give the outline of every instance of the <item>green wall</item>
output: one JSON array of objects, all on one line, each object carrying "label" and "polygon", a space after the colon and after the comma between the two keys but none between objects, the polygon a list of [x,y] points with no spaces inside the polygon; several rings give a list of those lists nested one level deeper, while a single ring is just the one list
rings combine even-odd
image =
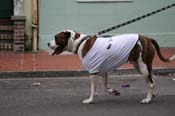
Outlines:
[{"label": "green wall", "polygon": [[[102,3],[79,3],[75,0],[41,0],[40,11],[40,23],[39,46],[40,49],[48,49],[46,44],[53,38],[55,33],[66,29],[70,29],[87,34],[93,34],[99,31],[118,24],[122,23],[131,19],[153,11],[175,2],[174,0],[133,0],[133,2],[124,2]],[[134,33],[138,33],[143,34],[156,39],[161,47],[175,47],[175,7],[170,9],[169,9],[160,13],[139,21],[126,26],[116,30],[107,33],[107,35],[113,34]]]}]

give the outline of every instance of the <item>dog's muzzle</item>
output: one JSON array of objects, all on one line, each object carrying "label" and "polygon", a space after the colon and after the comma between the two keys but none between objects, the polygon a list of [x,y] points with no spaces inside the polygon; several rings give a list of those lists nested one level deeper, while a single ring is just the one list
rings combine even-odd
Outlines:
[{"label": "dog's muzzle", "polygon": [[50,55],[54,56],[56,54],[57,55],[61,53],[61,51],[62,53],[65,47],[62,45],[55,45],[57,44],[53,45],[52,44],[50,41],[48,44],[48,47],[52,50],[53,50],[52,54]]}]

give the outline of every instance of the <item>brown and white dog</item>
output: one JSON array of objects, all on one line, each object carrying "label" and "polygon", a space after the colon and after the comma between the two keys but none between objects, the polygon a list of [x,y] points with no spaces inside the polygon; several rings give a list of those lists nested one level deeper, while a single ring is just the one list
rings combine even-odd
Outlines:
[{"label": "brown and white dog", "polygon": [[[149,85],[149,90],[146,97],[142,101],[141,99],[141,103],[150,103],[155,96],[155,90],[154,92],[155,84],[154,76],[152,73],[152,62],[154,57],[155,51],[156,50],[159,57],[162,61],[167,62],[173,61],[175,59],[175,55],[174,55],[170,58],[166,58],[161,54],[159,46],[155,40],[142,35],[138,35],[138,39],[137,41],[132,48],[126,60],[134,64],[134,66],[140,73],[144,77],[146,81]],[[64,51],[68,51],[76,54],[80,57],[81,61],[88,53],[96,42],[99,42],[96,40],[101,39],[94,36],[87,36],[83,34],[70,30],[66,30],[55,35],[55,39],[54,39],[48,43],[49,48],[53,50],[52,56],[53,55],[57,55],[63,52]],[[87,104],[95,102],[94,101],[94,96],[97,94],[96,91],[97,78],[101,73],[102,75],[103,85],[104,91],[114,95],[118,95],[120,94],[117,90],[109,88],[107,84],[108,82],[108,72],[104,72],[99,70],[99,71],[94,73],[90,73],[91,91],[90,97],[89,98],[84,100],[83,103]],[[107,49],[111,49],[111,44],[107,47]],[[111,56],[116,53],[114,52],[113,54],[109,53]],[[91,62],[87,61],[87,64]],[[129,39],[131,38],[126,38]]]}]

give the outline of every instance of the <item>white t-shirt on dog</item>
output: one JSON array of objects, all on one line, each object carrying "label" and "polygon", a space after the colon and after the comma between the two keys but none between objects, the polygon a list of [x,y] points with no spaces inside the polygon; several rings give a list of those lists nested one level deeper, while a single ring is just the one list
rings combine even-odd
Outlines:
[{"label": "white t-shirt on dog", "polygon": [[103,38],[103,37],[98,38],[90,50],[85,56],[86,57],[82,58],[82,62],[83,64],[90,74],[97,73],[102,73],[109,72],[116,69],[117,68],[128,61],[128,57],[129,57],[131,51],[136,43],[138,39],[138,34],[123,34],[125,35],[120,35],[107,38]]}]

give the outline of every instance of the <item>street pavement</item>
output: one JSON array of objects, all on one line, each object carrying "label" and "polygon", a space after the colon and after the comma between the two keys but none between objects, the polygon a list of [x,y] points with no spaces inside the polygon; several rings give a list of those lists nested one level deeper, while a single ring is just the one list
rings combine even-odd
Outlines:
[{"label": "street pavement", "polygon": [[[147,85],[143,78],[138,75],[110,75],[109,85],[113,88],[117,89],[121,92],[121,96],[113,96],[106,93],[102,91],[100,77],[99,80],[99,84],[98,88],[99,96],[96,97],[94,104],[82,104],[83,100],[89,97],[90,91],[90,83],[88,77],[76,77],[38,78],[18,78],[0,79],[0,116],[175,116],[175,79],[174,81],[175,75],[157,76],[156,83],[156,88],[157,96],[151,104],[140,104],[140,100],[146,96]],[[123,86],[128,85],[130,86]]]}]

